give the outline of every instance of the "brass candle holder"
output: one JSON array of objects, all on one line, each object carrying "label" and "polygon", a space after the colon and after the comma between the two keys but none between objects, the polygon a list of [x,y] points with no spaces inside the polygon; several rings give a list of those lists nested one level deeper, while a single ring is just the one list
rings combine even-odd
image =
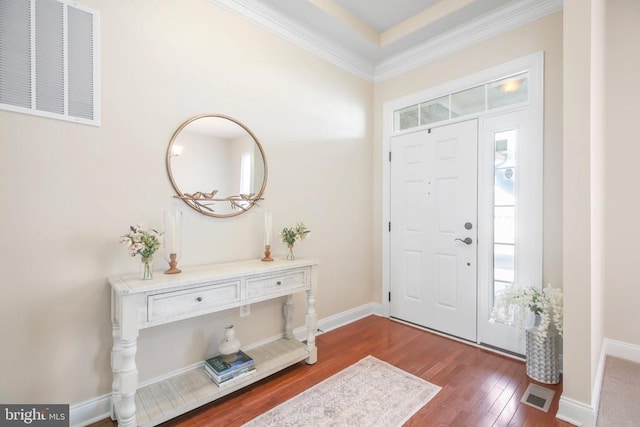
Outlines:
[{"label": "brass candle holder", "polygon": [[181,273],[181,269],[177,268],[178,261],[177,260],[177,254],[172,252],[169,256],[170,260],[169,259],[169,264],[170,268],[167,270],[163,272],[166,274],[174,274]]},{"label": "brass candle holder", "polygon": [[262,261],[265,262],[269,262],[274,260],[270,257],[270,245],[265,245],[264,257],[260,260]]}]

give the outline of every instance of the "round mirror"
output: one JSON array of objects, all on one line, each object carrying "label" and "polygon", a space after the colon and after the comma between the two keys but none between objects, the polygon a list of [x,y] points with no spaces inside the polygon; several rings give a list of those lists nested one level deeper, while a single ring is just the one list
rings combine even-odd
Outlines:
[{"label": "round mirror", "polygon": [[217,114],[203,114],[191,118],[182,124],[174,133],[169,144],[166,156],[166,164],[169,177],[177,195],[173,196],[182,199],[185,203],[202,214],[214,217],[229,217],[238,215],[250,209],[261,199],[266,186],[267,174],[267,166],[263,148],[254,134],[243,124],[228,116]]}]

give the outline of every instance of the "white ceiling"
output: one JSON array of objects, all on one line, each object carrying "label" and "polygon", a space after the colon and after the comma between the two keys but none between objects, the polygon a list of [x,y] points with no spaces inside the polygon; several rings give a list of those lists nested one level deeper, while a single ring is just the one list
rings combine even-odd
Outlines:
[{"label": "white ceiling", "polygon": [[439,0],[394,0],[390,1],[386,0],[334,0],[339,4],[378,32],[383,32],[439,2]]},{"label": "white ceiling", "polygon": [[562,9],[562,0],[211,0],[212,2],[345,69],[368,80],[376,82],[389,78],[486,39]]}]

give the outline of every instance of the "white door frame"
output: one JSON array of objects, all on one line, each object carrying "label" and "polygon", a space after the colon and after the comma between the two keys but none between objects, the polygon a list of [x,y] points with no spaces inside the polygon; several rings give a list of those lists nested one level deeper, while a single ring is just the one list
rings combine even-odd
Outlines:
[{"label": "white door frame", "polygon": [[[389,234],[390,210],[390,170],[389,157],[391,136],[423,130],[429,127],[446,125],[478,117],[482,125],[482,117],[522,108],[522,105],[492,110],[463,118],[444,121],[394,134],[393,130],[394,120],[394,111],[412,105],[452,93],[523,71],[528,70],[530,79],[529,98],[527,105],[535,132],[540,134],[535,136],[542,140],[544,106],[543,102],[544,96],[543,76],[544,66],[544,52],[538,52],[455,80],[387,102],[383,106],[383,134],[381,158],[382,168],[382,220],[381,224],[382,292],[382,315],[386,317],[390,316],[390,307],[388,297],[390,290],[390,238]],[[479,290],[483,279],[478,277]],[[482,339],[478,331],[478,343]],[[484,184],[479,182],[479,186]]]}]

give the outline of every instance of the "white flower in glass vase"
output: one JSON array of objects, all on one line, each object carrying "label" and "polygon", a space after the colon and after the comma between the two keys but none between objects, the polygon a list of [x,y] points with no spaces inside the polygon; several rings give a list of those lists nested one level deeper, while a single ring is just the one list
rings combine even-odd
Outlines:
[{"label": "white flower in glass vase", "polygon": [[287,251],[286,256],[287,260],[292,260],[295,258],[293,252],[293,248],[295,241],[300,240],[304,240],[306,236],[310,231],[302,222],[298,222],[295,227],[287,228],[283,228],[280,234],[281,241],[287,245]]},{"label": "white flower in glass vase", "polygon": [[137,224],[136,226],[130,226],[130,231],[125,235],[121,236],[120,242],[128,247],[129,252],[132,257],[140,254],[142,263],[141,278],[145,280],[153,278],[152,262],[154,253],[161,248],[161,244],[160,239],[161,233],[153,229],[145,230]]},{"label": "white flower in glass vase", "polygon": [[539,316],[541,322],[537,326],[538,330],[537,339],[541,341],[545,339],[551,326],[555,328],[561,336],[563,332],[562,311],[563,306],[561,290],[548,285],[541,290],[535,287],[521,287],[515,284],[509,284],[498,296],[490,317],[491,322],[499,320],[509,325],[516,324],[522,336],[529,313]]}]

